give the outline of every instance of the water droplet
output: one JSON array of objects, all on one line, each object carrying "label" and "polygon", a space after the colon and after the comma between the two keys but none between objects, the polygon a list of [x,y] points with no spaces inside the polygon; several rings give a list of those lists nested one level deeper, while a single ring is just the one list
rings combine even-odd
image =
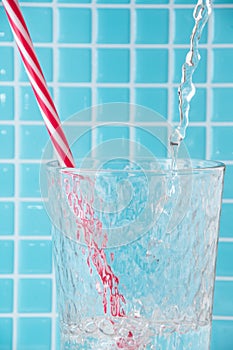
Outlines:
[{"label": "water droplet", "polygon": [[112,335],[114,334],[114,330],[113,326],[111,322],[107,320],[103,320],[99,323],[99,327],[100,331],[107,335]]},{"label": "water droplet", "polygon": [[95,332],[97,328],[95,323],[92,321],[88,322],[85,326],[85,332],[90,333],[91,333]]},{"label": "water droplet", "polygon": [[2,68],[1,70],[0,68],[0,75],[5,75],[6,74],[6,70]]}]

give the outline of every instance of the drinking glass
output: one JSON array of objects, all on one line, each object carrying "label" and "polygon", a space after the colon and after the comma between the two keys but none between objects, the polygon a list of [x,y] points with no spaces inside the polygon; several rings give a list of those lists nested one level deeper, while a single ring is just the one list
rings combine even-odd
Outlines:
[{"label": "drinking glass", "polygon": [[222,163],[211,161],[178,159],[176,168],[172,168],[170,160],[140,159],[128,160],[124,159],[102,160],[89,159],[75,168],[61,168],[55,160],[47,164],[48,186],[48,210],[52,221],[53,253],[56,277],[57,300],[61,335],[61,349],[93,349],[97,350],[128,349],[184,350],[189,349],[206,350],[210,348],[210,342],[216,258],[224,172],[224,167]]}]

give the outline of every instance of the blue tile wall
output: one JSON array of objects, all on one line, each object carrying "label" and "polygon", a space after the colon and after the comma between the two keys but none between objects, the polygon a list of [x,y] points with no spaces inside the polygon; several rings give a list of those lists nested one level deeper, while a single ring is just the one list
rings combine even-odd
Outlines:
[{"label": "blue tile wall", "polygon": [[43,203],[37,202],[26,201],[19,204],[19,224],[18,229],[19,235],[26,236],[45,236],[50,235],[50,223],[49,218],[44,208]]},{"label": "blue tile wall", "polygon": [[0,197],[10,197],[14,196],[14,178],[15,174],[14,170],[14,166],[13,164],[3,163],[1,164],[0,165]]},{"label": "blue tile wall", "polygon": [[[52,2],[52,0],[35,0],[34,3],[38,3],[36,2],[40,3],[41,1],[41,3]],[[24,0],[24,2],[29,2],[29,3],[32,1],[28,0]]]},{"label": "blue tile wall", "polygon": [[7,86],[0,86],[0,107],[1,119],[4,120],[13,120],[14,118],[14,91],[13,87]]},{"label": "blue tile wall", "polygon": [[17,324],[18,329],[17,344],[17,350],[23,350],[26,348],[34,349],[39,348],[45,350],[51,350],[51,319],[47,317],[19,317]]},{"label": "blue tile wall", "polygon": [[40,196],[39,177],[40,164],[36,164],[24,163],[26,164],[21,164],[19,170],[20,191],[19,195],[23,198],[24,197],[38,197]]},{"label": "blue tile wall", "polygon": [[136,49],[136,66],[135,64],[136,73],[135,82],[140,83],[166,83],[168,79],[168,49]]},{"label": "blue tile wall", "polygon": [[[59,64],[58,81],[61,82],[91,82],[91,49],[82,48],[84,49],[76,48],[60,48],[58,52],[58,60]],[[72,65],[72,71],[70,68]]]},{"label": "blue tile wall", "polygon": [[24,313],[42,313],[51,312],[52,298],[52,279],[34,279],[30,278],[28,279],[24,279],[20,279],[18,289],[19,287],[19,294],[18,311]]},{"label": "blue tile wall", "polygon": [[226,88],[222,87],[223,88],[213,88],[212,91],[213,96],[212,103],[212,120],[220,122],[225,121],[232,121],[231,105],[231,101],[233,98],[233,89],[229,87],[230,88]]},{"label": "blue tile wall", "polygon": [[13,324],[13,319],[8,317],[1,318],[1,315],[0,318],[0,335],[1,333],[0,341],[0,345],[1,349],[12,349],[12,342]]},{"label": "blue tile wall", "polygon": [[[98,24],[97,29],[97,42],[99,43],[122,44],[126,44],[130,42],[130,11],[127,9],[97,9],[97,20]],[[105,28],[109,28],[108,32]]]},{"label": "blue tile wall", "polygon": [[216,4],[232,4],[232,0],[216,0]]},{"label": "blue tile wall", "polygon": [[130,93],[128,88],[109,88],[100,87],[97,91],[97,98],[98,104],[111,103],[118,102],[127,103],[130,101],[130,97],[129,95]]},{"label": "blue tile wall", "polygon": [[[48,43],[52,41],[53,35],[53,30],[52,32],[53,24],[52,9],[47,7],[22,7],[22,11],[28,27],[32,39],[35,43],[39,42]],[[43,24],[44,25],[40,26],[40,30],[38,30],[38,19],[40,19],[43,18]]]},{"label": "blue tile wall", "polygon": [[4,10],[2,7],[0,10],[1,29],[1,31],[0,42],[4,41],[9,42],[13,40],[13,36],[9,26],[8,24],[7,17],[6,18]]},{"label": "blue tile wall", "polygon": [[[166,88],[147,88],[143,87],[145,88],[136,88],[135,91],[135,103],[138,104],[155,111],[159,113],[164,117],[166,118],[167,114],[167,110],[168,92]],[[151,121],[149,117],[148,121],[148,115],[144,113],[140,110],[139,110],[137,111],[136,112],[135,119],[142,122]]]},{"label": "blue tile wall", "polygon": [[148,151],[153,155],[161,158],[166,157],[166,152],[167,148],[165,147],[167,138],[167,128],[165,127],[146,127],[142,128],[137,128],[135,131],[135,139],[137,150],[137,154],[141,156],[146,155],[144,156],[148,156]]},{"label": "blue tile wall", "polygon": [[22,126],[21,126],[19,131],[20,143],[20,149],[19,154],[21,159],[41,159],[42,154],[45,144],[48,142],[49,138],[47,131],[42,124],[42,126],[36,126],[32,125],[28,126],[24,125]]},{"label": "blue tile wall", "polygon": [[233,222],[232,217],[233,207],[233,203],[223,203],[222,208],[220,226],[220,236],[222,237],[226,237],[233,238]]},{"label": "blue tile wall", "polygon": [[195,4],[196,3],[195,0],[174,0],[174,3],[177,4]]},{"label": "blue tile wall", "polygon": [[233,58],[233,48],[215,48],[217,49],[213,49],[213,71],[212,82],[215,83],[229,83],[233,81],[233,73],[231,69],[229,69],[231,63]]},{"label": "blue tile wall", "polygon": [[233,175],[233,165],[227,165],[225,173],[224,185],[223,198],[225,199],[229,199],[233,197],[232,177]]},{"label": "blue tile wall", "polygon": [[216,281],[215,290],[215,294],[214,299],[215,297],[214,309],[213,311],[215,315],[230,316],[232,315],[233,309],[233,301],[232,297],[233,289],[233,281]]},{"label": "blue tile wall", "polygon": [[109,113],[106,112],[106,108],[98,108],[96,116],[97,121],[104,122],[112,122],[116,121],[123,122],[128,122],[130,115],[129,109],[130,110],[129,106],[130,98],[130,90],[127,88],[109,88],[101,87],[97,89],[97,94],[96,98],[99,105],[101,105],[113,103],[117,103],[121,102],[120,110],[115,108],[111,108],[111,112]]},{"label": "blue tile wall", "polygon": [[129,128],[121,126],[98,126],[95,131],[96,137],[96,156],[107,157],[113,154],[116,156],[128,156],[129,152],[129,146],[128,142],[129,136]]},{"label": "blue tile wall", "polygon": [[26,274],[50,274],[52,271],[51,248],[51,241],[47,240],[19,240],[19,273]]},{"label": "blue tile wall", "polygon": [[[167,24],[169,16],[169,11],[166,9],[136,9],[136,43],[141,44],[164,44],[168,43],[169,37],[168,28]],[[156,35],[157,32],[160,35]]]},{"label": "blue tile wall", "polygon": [[[91,105],[92,97],[91,92],[91,88],[86,87],[80,88],[82,87],[60,87],[58,90],[58,110],[61,116],[61,119],[64,120],[76,113],[85,109],[89,108]],[[81,114],[86,117],[79,121],[87,121],[91,119],[91,113],[90,113]]]},{"label": "blue tile wall", "polygon": [[13,81],[14,77],[14,55],[13,48],[9,47],[0,47],[0,56],[2,57],[0,65],[0,82],[5,81]]},{"label": "blue tile wall", "polygon": [[58,11],[59,30],[58,37],[58,43],[90,43],[92,38],[92,27],[91,10],[83,8],[82,9],[68,8],[59,8]]},{"label": "blue tile wall", "polygon": [[130,63],[129,61],[130,57],[130,53],[128,49],[113,49],[103,48],[97,50],[97,61],[98,65],[97,69],[98,73],[97,77],[97,81],[103,83],[125,83],[129,82],[130,76]]},{"label": "blue tile wall", "polygon": [[97,0],[97,3],[104,4],[112,4],[110,3],[117,4],[126,4],[130,2],[130,0]]},{"label": "blue tile wall", "polygon": [[[29,85],[27,86],[24,85],[19,87],[18,95],[19,97],[19,102],[18,115],[20,120],[37,121],[41,121],[41,114],[34,95],[33,91]],[[52,96],[53,96],[53,89],[49,86],[49,90]]]},{"label": "blue tile wall", "polygon": [[10,159],[14,158],[14,126],[8,125],[3,125],[5,126],[0,126],[0,142],[1,146],[0,151],[0,157],[3,159]]},{"label": "blue tile wall", "polygon": [[136,3],[139,4],[146,4],[144,5],[149,4],[159,4],[157,3],[161,4],[165,4],[169,3],[169,0],[136,0]]},{"label": "blue tile wall", "polygon": [[223,334],[224,336],[224,350],[231,350],[233,346],[233,340],[232,336],[233,332],[233,321],[227,321],[221,320],[223,321],[214,321],[213,323],[212,336],[212,348],[217,349],[221,349],[223,344]]},{"label": "blue tile wall", "polygon": [[233,127],[223,127],[219,126],[217,127],[213,127],[212,130],[212,141],[213,139],[212,148],[212,158],[220,159],[222,160],[226,160],[233,157],[233,150],[230,146],[232,138],[233,132]]},{"label": "blue tile wall", "polygon": [[191,157],[193,158],[197,158],[201,159],[205,158],[206,142],[206,134],[205,136],[206,131],[204,127],[196,127],[190,126],[190,127],[187,131],[187,135],[185,144]]},{"label": "blue tile wall", "polygon": [[[141,143],[156,156],[166,156],[166,145],[168,134],[166,123],[177,123],[179,119],[177,88],[181,78],[181,68],[189,47],[189,39],[193,23],[192,11],[197,0],[25,0],[20,2],[50,91],[62,121],[76,114],[77,125],[69,125],[64,128],[75,141],[71,148],[76,158],[82,157],[93,151],[97,157],[102,155],[127,156],[130,150],[129,138],[134,134],[135,150],[142,155]],[[57,327],[56,306],[54,299],[54,277],[52,264],[51,225],[41,199],[39,174],[40,162],[48,137],[41,115],[18,52],[3,8],[0,3],[0,350],[58,350],[59,334],[54,331]],[[200,49],[201,60],[193,79],[196,89],[196,94],[191,102],[190,123],[185,142],[191,157],[223,160],[227,165],[221,218],[214,306],[214,315],[211,350],[233,350],[233,219],[233,72],[232,68],[233,56],[233,0],[215,0],[212,18],[203,32]],[[112,102],[126,103],[120,108],[108,113],[105,105]],[[128,125],[101,125],[107,122],[135,124],[134,132]],[[147,107],[146,111],[139,108],[132,114],[129,103]],[[88,107],[102,105],[96,110]]]},{"label": "blue tile wall", "polygon": [[3,313],[11,313],[13,310],[13,284],[14,286],[13,279],[4,278],[6,279],[1,278],[0,281],[0,314]]},{"label": "blue tile wall", "polygon": [[75,3],[73,4],[77,3],[75,4],[82,3],[91,3],[91,0],[59,0],[56,2],[61,3],[67,3],[65,2],[70,3]]},{"label": "blue tile wall", "polygon": [[4,218],[4,220],[0,220],[0,235],[13,235],[14,233],[14,203],[12,202],[8,202],[4,201],[6,202],[0,202],[0,217],[3,218]]},{"label": "blue tile wall", "polygon": [[233,276],[233,257],[232,253],[233,249],[233,242],[219,242],[218,252],[217,271],[217,275],[222,276]]},{"label": "blue tile wall", "polygon": [[233,9],[216,9],[214,12],[214,21],[215,23],[213,37],[213,42],[221,44],[226,43],[233,43],[233,29],[231,23],[232,18],[233,14]]},{"label": "blue tile wall", "polygon": [[9,274],[13,273],[14,269],[14,241],[12,240],[1,240],[0,243],[0,274]]}]

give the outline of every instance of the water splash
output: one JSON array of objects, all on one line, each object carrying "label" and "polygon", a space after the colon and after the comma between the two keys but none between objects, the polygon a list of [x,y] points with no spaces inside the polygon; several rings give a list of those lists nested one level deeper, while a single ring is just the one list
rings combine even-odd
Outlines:
[{"label": "water splash", "polygon": [[182,76],[181,83],[178,89],[179,102],[180,122],[177,128],[174,129],[170,137],[170,142],[172,157],[173,160],[176,159],[180,143],[184,139],[186,134],[186,130],[189,122],[189,116],[190,102],[195,94],[195,87],[192,81],[193,74],[197,67],[201,57],[198,50],[198,46],[201,36],[203,30],[207,22],[212,11],[212,6],[210,0],[198,0],[197,4],[194,10],[193,15],[195,23],[191,36],[190,43],[190,49],[186,56],[186,59],[182,67]]}]

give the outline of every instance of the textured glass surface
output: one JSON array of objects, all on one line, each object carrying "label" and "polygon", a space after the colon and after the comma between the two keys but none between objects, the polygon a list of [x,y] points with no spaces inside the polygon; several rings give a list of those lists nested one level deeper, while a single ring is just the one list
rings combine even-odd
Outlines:
[{"label": "textured glass surface", "polygon": [[[62,122],[78,111],[99,104],[114,102],[126,102],[125,109],[121,108],[121,113],[115,108],[113,113],[106,113],[105,108],[98,109],[98,114],[92,113],[95,107],[80,113],[76,130],[79,140],[72,148],[75,157],[81,157],[90,150],[97,149],[96,156],[102,155],[102,150],[119,157],[123,152],[117,148],[115,142],[108,143],[108,147],[97,146],[101,133],[90,130],[103,122],[130,122],[131,127],[155,128],[160,121],[154,116],[153,110],[162,114],[165,122],[178,122],[179,117],[177,88],[181,78],[181,66],[188,50],[193,19],[192,12],[197,0],[51,0],[21,0],[20,3],[44,74]],[[190,112],[190,127],[187,133],[187,140],[191,157],[221,158],[216,153],[217,146],[227,164],[224,191],[217,273],[217,287],[220,292],[215,293],[214,323],[211,350],[233,350],[233,286],[230,272],[233,268],[228,252],[231,248],[233,236],[233,157],[230,153],[233,148],[231,138],[225,139],[225,127],[232,128],[233,78],[232,67],[233,29],[232,20],[233,0],[214,0],[212,16],[200,47],[201,61],[193,79],[197,92],[192,100]],[[21,61],[2,3],[0,9],[0,124],[3,129],[9,126],[14,128],[14,138],[5,136],[6,147],[0,142],[0,242],[11,240],[15,248],[0,252],[0,278],[11,278],[17,282],[20,262],[18,239],[50,239],[51,230],[49,221],[42,207],[38,178],[40,142],[34,146],[21,137],[22,127],[43,127],[43,120]],[[18,283],[15,283],[12,312],[0,315],[0,348],[19,350],[59,350],[56,340],[56,301],[53,297],[52,312],[28,314],[17,312],[20,301]],[[118,10],[129,11],[129,21],[123,21],[117,28],[115,23],[107,20],[98,22],[99,9],[105,12]],[[169,14],[159,28],[157,22],[147,18],[159,11]],[[145,106],[151,109],[151,113],[134,113],[127,102]],[[44,267],[44,256],[37,247],[36,261],[31,264]],[[115,63],[116,50],[129,51],[126,60],[123,53]],[[47,272],[39,276],[32,273],[21,278],[48,278]],[[79,14],[84,10],[91,13],[91,23],[88,16],[83,16],[81,22]],[[30,153],[30,159],[23,159],[22,149]],[[146,9],[146,16],[137,21],[137,15]],[[85,127],[91,131],[80,139]],[[214,135],[211,129],[217,127],[219,131]],[[167,58],[160,53],[167,49]],[[128,142],[123,149],[128,154]],[[135,143],[134,133],[129,137]],[[147,140],[140,138],[145,145]],[[88,55],[83,53],[90,50]]]},{"label": "textured glass surface", "polygon": [[[50,213],[54,226],[53,230],[54,256],[57,285],[58,308],[60,317],[62,349],[142,349],[181,350],[192,349],[205,350],[209,349],[212,313],[213,292],[215,273],[215,266],[223,176],[223,167],[213,167],[212,163],[199,164],[203,169],[179,169],[174,175],[161,164],[135,164],[108,162],[97,170],[61,170],[50,167],[49,176],[49,187]],[[117,315],[116,305],[120,306],[121,316]],[[113,275],[113,285],[108,284]],[[115,303],[118,296],[119,304]]]}]

